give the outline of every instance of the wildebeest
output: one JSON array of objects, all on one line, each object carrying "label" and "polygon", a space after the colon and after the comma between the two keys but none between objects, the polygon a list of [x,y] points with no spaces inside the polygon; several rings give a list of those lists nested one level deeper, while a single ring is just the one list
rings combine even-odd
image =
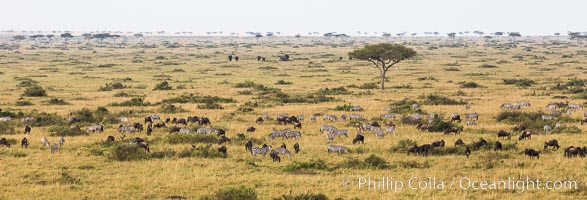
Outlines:
[{"label": "wildebeest", "polygon": [[298,142],[297,141],[294,145],[294,149],[295,153],[298,153],[300,150],[300,146]]},{"label": "wildebeest", "polygon": [[142,132],[144,128],[143,125],[143,124],[136,122],[135,124],[134,122],[132,126],[136,129],[134,130],[139,130],[137,131]]},{"label": "wildebeest", "polygon": [[449,127],[445,129],[444,134],[450,134],[451,132],[455,133],[455,135],[460,133],[460,129],[457,127]]},{"label": "wildebeest", "polygon": [[232,140],[227,137],[223,135],[219,138],[218,143],[218,144],[222,144],[226,142],[230,142]]},{"label": "wildebeest", "polygon": [[525,131],[526,130],[526,126],[524,125],[518,125],[514,127],[513,130],[514,131]]},{"label": "wildebeest", "polygon": [[239,60],[239,56],[238,55],[234,57],[235,61],[238,62]]},{"label": "wildebeest", "polygon": [[279,147],[286,149],[287,147],[285,143],[281,143],[283,144]]},{"label": "wildebeest", "polygon": [[51,154],[55,153],[56,151],[57,153],[58,147],[58,146],[55,142],[52,146],[51,144]]},{"label": "wildebeest", "polygon": [[160,123],[156,123],[155,125],[152,126],[155,128],[159,128],[166,127],[166,123],[164,122]]},{"label": "wildebeest", "polygon": [[511,134],[503,130],[500,130],[497,134],[498,138],[503,138],[501,137],[505,138],[508,137],[506,138],[511,139]]},{"label": "wildebeest", "polygon": [[422,131],[427,131],[428,129],[428,125],[422,123],[418,123],[417,127],[416,125],[417,130],[421,131],[424,132]]},{"label": "wildebeest", "polygon": [[527,139],[531,140],[532,133],[528,131],[524,131],[524,133],[523,131],[519,138],[519,140]]},{"label": "wildebeest", "polygon": [[466,157],[469,158],[469,156],[471,153],[471,151],[469,147],[466,147],[465,152]]},{"label": "wildebeest", "polygon": [[110,135],[109,135],[106,140],[108,142],[114,142],[115,141],[115,137]]},{"label": "wildebeest", "polygon": [[354,144],[358,142],[362,143],[363,145],[364,143],[364,135],[363,137],[362,133],[358,132],[352,142]]},{"label": "wildebeest", "polygon": [[136,137],[131,139],[131,144],[136,144],[140,147],[144,148],[147,153],[150,152],[149,144],[142,138]]},{"label": "wildebeest", "polygon": [[262,123],[266,120],[261,119],[263,118],[261,117],[258,118],[254,121],[258,124]]},{"label": "wildebeest", "polygon": [[252,140],[250,140],[245,144],[245,148],[247,152],[248,151],[252,153],[252,149],[253,145]]},{"label": "wildebeest", "polygon": [[570,147],[565,148],[564,155],[565,156],[569,158],[572,157],[576,157],[578,155],[582,157],[585,157],[585,153],[587,153],[587,152],[584,151],[586,150],[579,147],[568,146]]},{"label": "wildebeest", "polygon": [[418,155],[420,152],[419,147],[416,145],[410,145],[412,146],[408,146],[407,149],[407,153],[409,156],[410,152]]},{"label": "wildebeest", "polygon": [[248,127],[246,131],[249,132],[255,132],[256,130],[256,128],[251,126],[252,127]]},{"label": "wildebeest", "polygon": [[583,117],[580,123],[581,123],[582,126],[584,123],[587,123],[587,117]]},{"label": "wildebeest", "polygon": [[443,140],[438,140],[440,141],[436,141],[431,143],[432,147],[444,147],[445,145],[445,141]]},{"label": "wildebeest", "polygon": [[153,129],[152,130],[151,126],[148,126],[147,129],[146,133],[149,137],[152,133]]},{"label": "wildebeest", "polygon": [[473,145],[474,149],[478,150],[480,148],[487,144],[488,142],[482,138],[481,137],[480,141],[475,142]]},{"label": "wildebeest", "polygon": [[302,124],[299,122],[295,122],[293,126],[294,129],[298,129],[296,128],[302,129]]},{"label": "wildebeest", "polygon": [[494,151],[500,150],[501,151],[502,150],[502,146],[503,146],[501,142],[497,141],[496,141],[494,145]]},{"label": "wildebeest", "polygon": [[327,147],[328,153],[333,152],[338,153],[336,154],[345,153],[345,154],[349,153],[349,150],[345,147],[340,145],[336,145],[328,144]]},{"label": "wildebeest", "polygon": [[217,132],[217,136],[222,136],[226,134],[226,131],[223,129],[219,129],[215,132]]},{"label": "wildebeest", "polygon": [[227,150],[226,146],[222,145],[224,146],[219,147],[218,150],[219,152],[225,154],[223,155],[227,155]]},{"label": "wildebeest", "polygon": [[25,134],[30,134],[31,130],[31,127],[27,125],[25,128],[24,133]]},{"label": "wildebeest", "polygon": [[279,60],[282,61],[288,61],[290,58],[291,57],[287,54],[284,55],[279,57]]},{"label": "wildebeest", "polygon": [[459,114],[457,113],[453,113],[452,112],[451,117],[450,121],[452,122],[457,121],[460,123],[461,122],[461,118]]},{"label": "wildebeest", "polygon": [[557,140],[555,139],[551,139],[546,141],[545,141],[544,145],[544,149],[547,149],[549,146],[554,148],[559,149],[560,147]]},{"label": "wildebeest", "polygon": [[525,148],[524,154],[529,156],[530,158],[537,157],[535,158],[539,159],[539,156],[540,152],[533,149],[531,149],[527,148],[526,150]]},{"label": "wildebeest", "polygon": [[464,141],[461,139],[457,139],[455,142],[455,146],[458,146],[465,145]]},{"label": "wildebeest", "polygon": [[233,58],[233,56],[231,55],[228,56],[228,61],[231,62]]},{"label": "wildebeest", "polygon": [[207,126],[211,125],[211,123],[210,119],[205,116],[201,116],[203,117],[200,119],[199,125],[203,125]]},{"label": "wildebeest", "polygon": [[182,125],[187,126],[187,120],[184,118],[180,118],[178,119],[173,123],[180,124],[184,124]]},{"label": "wildebeest", "polygon": [[28,144],[28,140],[25,136],[21,141],[21,147],[26,148],[28,148],[29,142]]},{"label": "wildebeest", "polygon": [[11,146],[7,139],[5,138],[0,138],[0,145],[4,145],[9,148]]},{"label": "wildebeest", "polygon": [[428,155],[429,151],[432,149],[432,145],[430,144],[426,144],[422,145],[418,147],[420,154],[421,155]]},{"label": "wildebeest", "polygon": [[273,162],[280,162],[281,159],[280,158],[277,153],[278,152],[272,151],[270,153],[270,157],[271,157]]}]

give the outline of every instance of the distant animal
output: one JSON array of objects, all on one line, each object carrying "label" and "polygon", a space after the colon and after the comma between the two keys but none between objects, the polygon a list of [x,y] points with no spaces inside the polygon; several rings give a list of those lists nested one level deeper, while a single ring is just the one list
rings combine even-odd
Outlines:
[{"label": "distant animal", "polygon": [[456,133],[455,134],[455,135],[460,133],[460,129],[456,127],[447,127],[449,128],[445,129],[444,134]]},{"label": "distant animal", "polygon": [[9,148],[11,146],[7,139],[5,138],[0,138],[0,145],[3,145]]},{"label": "distant animal", "polygon": [[378,128],[379,129],[375,129],[374,131],[376,138],[384,138],[385,133],[384,132],[382,129]]},{"label": "distant animal", "polygon": [[288,156],[288,158],[291,157],[291,153],[285,148],[284,147],[281,147],[273,149],[274,152]]},{"label": "distant animal", "polygon": [[440,141],[436,141],[431,143],[432,147],[444,147],[445,145],[445,141],[443,140],[438,140]]},{"label": "distant animal", "polygon": [[120,123],[127,123],[129,121],[127,117],[121,117],[120,121],[122,122]]},{"label": "distant animal", "polygon": [[231,62],[233,58],[233,56],[231,55],[228,56],[228,61]]},{"label": "distant animal", "polygon": [[144,148],[147,153],[151,152],[150,151],[149,144],[142,138],[136,137],[131,139],[131,144],[135,144],[142,148]]},{"label": "distant animal", "polygon": [[0,117],[0,122],[7,122],[11,121],[11,117]]},{"label": "distant animal", "polygon": [[380,119],[382,120],[389,119],[387,118],[395,119],[395,113],[388,113],[380,115]]},{"label": "distant animal", "polygon": [[293,128],[295,129],[299,128],[300,130],[302,128],[302,124],[299,122],[295,122]]},{"label": "distant animal", "polygon": [[55,153],[56,151],[57,153],[58,147],[58,146],[55,142],[52,146],[51,144],[51,154]]},{"label": "distant animal", "polygon": [[325,131],[329,131],[333,129],[337,129],[333,126],[329,125],[322,125],[320,128],[320,133],[323,133]]},{"label": "distant animal", "polygon": [[346,147],[339,145],[335,145],[329,144],[327,145],[328,153],[333,152],[339,154],[343,153],[345,154],[349,153],[349,151]]},{"label": "distant animal", "polygon": [[466,157],[469,158],[469,156],[471,153],[471,151],[469,147],[466,147],[465,152]]},{"label": "distant animal", "polygon": [[193,133],[192,132],[190,129],[186,128],[173,127],[174,129],[178,128],[180,129],[176,132],[187,134]]},{"label": "distant animal", "polygon": [[217,136],[224,136],[226,133],[227,132],[223,129],[217,129],[216,134],[217,132]]},{"label": "distant animal", "polygon": [[364,135],[363,137],[362,133],[359,132],[359,134],[358,132],[352,142],[354,144],[358,142],[362,143],[363,145],[364,143]]},{"label": "distant animal", "polygon": [[422,131],[427,131],[429,127],[428,126],[428,125],[420,123],[418,123],[418,125],[416,127],[419,131],[424,132]]},{"label": "distant animal", "polygon": [[303,121],[304,119],[304,115],[302,114],[300,116],[299,114],[296,118],[299,120],[297,121]]},{"label": "distant animal", "polygon": [[483,146],[487,144],[488,142],[482,138],[481,137],[480,141],[475,142],[473,146],[474,148],[474,149],[478,150],[479,149]]},{"label": "distant animal", "polygon": [[541,116],[542,120],[552,120],[553,118],[553,116],[551,115],[543,115]]},{"label": "distant animal", "polygon": [[428,154],[430,150],[431,148],[432,150],[432,145],[430,144],[425,144],[418,147],[418,148],[420,152],[420,155],[428,155]]},{"label": "distant animal", "polygon": [[580,123],[581,123],[582,126],[584,124],[587,123],[587,117],[583,117]]},{"label": "distant animal", "polygon": [[50,146],[50,142],[48,140],[44,135],[41,139],[41,143],[42,143],[44,147],[46,147]]},{"label": "distant animal", "polygon": [[293,138],[297,139],[302,137],[302,135],[300,131],[288,131],[286,132],[285,133],[285,138],[288,139]]},{"label": "distant animal", "polygon": [[248,151],[252,153],[253,144],[251,140],[250,140],[245,144],[245,148],[247,152]]},{"label": "distant animal", "polygon": [[283,148],[287,148],[287,145],[285,143],[281,143],[283,144],[279,147]]},{"label": "distant animal", "polygon": [[555,139],[552,139],[545,141],[544,145],[544,149],[548,149],[546,148],[551,147],[558,149],[560,148],[560,147],[557,140]]},{"label": "distant animal", "polygon": [[300,150],[300,146],[298,142],[297,141],[294,145],[294,149],[295,153],[298,153]]},{"label": "distant animal", "polygon": [[539,156],[540,152],[533,149],[527,149],[529,148],[525,149],[524,153],[526,154],[524,155],[528,155],[530,158],[537,157],[535,158],[539,159]]},{"label": "distant animal", "polygon": [[526,126],[524,125],[518,125],[514,127],[513,130],[514,131],[525,131],[526,130]]},{"label": "distant animal", "polygon": [[353,106],[348,110],[352,112],[353,111],[363,111],[363,108],[360,106]]},{"label": "distant animal", "polygon": [[348,137],[348,130],[345,129],[341,130],[335,129],[331,129],[330,132],[333,133],[334,133],[340,138],[341,135],[343,135],[347,137]]},{"label": "distant animal", "polygon": [[457,139],[455,142],[455,146],[460,146],[465,145],[464,141],[461,139]]},{"label": "distant animal", "polygon": [[463,107],[467,110],[469,110],[471,107],[471,105],[469,104],[467,104]]},{"label": "distant animal", "polygon": [[461,118],[459,114],[457,113],[452,113],[451,116],[451,120],[449,121],[453,122],[458,121],[459,123],[461,122]]},{"label": "distant animal", "polygon": [[578,155],[585,158],[586,150],[579,147],[568,146],[570,147],[565,148],[564,155],[565,156],[569,158],[573,157],[577,157]]},{"label": "distant animal", "polygon": [[501,151],[502,150],[502,146],[503,146],[501,142],[497,141],[496,141],[494,145],[494,151],[500,150]]},{"label": "distant animal", "polygon": [[266,144],[263,145],[263,146],[259,148],[260,147],[253,147],[251,152],[252,156],[255,156],[259,154],[264,155],[271,150],[271,146],[270,146]]},{"label": "distant animal", "polygon": [[62,146],[64,145],[65,141],[64,136],[59,136],[59,145]]},{"label": "distant animal", "polygon": [[311,115],[310,118],[310,119],[312,122],[316,122],[317,117],[315,115]]},{"label": "distant animal", "polygon": [[152,133],[153,129],[152,130],[151,126],[148,126],[147,129],[146,133],[149,137]]},{"label": "distant animal", "polygon": [[395,125],[391,125],[393,126],[386,126],[386,133],[392,133],[395,137],[396,135],[396,130]]},{"label": "distant animal", "polygon": [[135,129],[136,130],[140,132],[142,132],[144,129],[143,124],[136,122],[138,123],[133,123],[133,125],[132,125]]},{"label": "distant animal", "polygon": [[347,120],[348,116],[347,114],[342,114],[341,117],[342,120]]},{"label": "distant animal", "polygon": [[545,133],[550,133],[548,132],[552,131],[552,127],[549,125],[545,125],[543,129],[544,129]]},{"label": "distant animal", "polygon": [[271,157],[273,162],[280,162],[281,159],[280,158],[278,155],[278,153],[274,151],[271,151],[270,153],[270,157]]},{"label": "distant animal", "polygon": [[211,125],[211,123],[210,119],[205,116],[201,116],[203,117],[200,119],[199,125],[203,125],[207,126]]},{"label": "distant animal", "polygon": [[265,120],[262,119],[262,117],[258,117],[260,118],[257,118],[255,122],[258,124],[263,123]]},{"label": "distant animal", "polygon": [[234,57],[235,61],[238,62],[239,60],[239,56],[238,55]]},{"label": "distant animal", "polygon": [[474,119],[477,120],[478,120],[479,114],[477,112],[473,112],[473,113],[466,114],[465,119],[470,120]]},{"label": "distant animal", "polygon": [[498,138],[506,138],[511,139],[511,134],[503,130],[500,130],[497,134]]},{"label": "distant animal", "polygon": [[532,133],[528,131],[525,131],[520,135],[519,140],[527,139],[531,140]]},{"label": "distant animal", "polygon": [[219,147],[218,150],[219,152],[225,154],[223,155],[227,155],[227,147],[223,145],[224,146]]},{"label": "distant animal", "polygon": [[198,128],[196,131],[197,134],[204,134],[208,135],[212,133],[216,133],[218,131],[212,128],[200,127],[202,128]]},{"label": "distant animal", "polygon": [[106,141],[109,142],[114,142],[115,141],[115,137],[110,135],[110,136],[107,137]]},{"label": "distant animal", "polygon": [[420,152],[419,147],[416,145],[410,145],[412,146],[408,146],[407,149],[407,154],[409,155],[410,153],[417,154],[417,156]]},{"label": "distant animal", "polygon": [[218,144],[222,144],[228,142],[229,142],[232,140],[227,137],[223,135],[219,138],[218,143]]},{"label": "distant animal", "polygon": [[88,133],[92,132],[93,133],[98,132],[102,132],[104,131],[104,127],[101,125],[92,125],[94,126],[90,126],[86,127],[86,132]]},{"label": "distant animal", "polygon": [[513,107],[514,106],[510,103],[505,103],[501,105],[500,108],[503,109],[512,109]]},{"label": "distant animal", "polygon": [[160,123],[156,123],[154,126],[153,124],[153,127],[158,128],[166,127],[166,123],[164,122]]},{"label": "distant animal", "polygon": [[25,128],[24,133],[25,134],[30,134],[31,130],[31,127],[27,125]]},{"label": "distant animal", "polygon": [[249,132],[255,132],[256,130],[256,128],[251,126],[252,127],[248,127],[246,131]]},{"label": "distant animal", "polygon": [[126,126],[120,125],[118,129],[117,129],[119,133],[133,133],[137,130],[132,126]]}]

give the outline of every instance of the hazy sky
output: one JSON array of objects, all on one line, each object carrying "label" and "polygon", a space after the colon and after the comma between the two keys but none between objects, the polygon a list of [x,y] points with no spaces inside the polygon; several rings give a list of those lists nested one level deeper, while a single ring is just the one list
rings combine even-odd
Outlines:
[{"label": "hazy sky", "polygon": [[105,30],[120,31],[155,31],[164,30],[168,32],[183,31],[190,31],[203,33],[209,31],[240,32],[252,31],[256,32],[279,31],[287,34],[306,33],[310,31],[344,33],[354,36],[358,31],[399,33],[397,32],[420,33],[427,31],[452,32],[481,30],[487,33],[498,31],[510,32],[515,31],[520,32],[524,35],[551,35],[555,32],[580,31],[587,31],[585,11],[587,4],[587,0],[559,0],[555,1],[535,0],[493,0],[489,1],[471,0],[405,0],[401,1],[389,0],[251,0],[91,0],[2,0],[0,4],[2,8],[0,15],[0,30],[56,30],[89,31]]}]

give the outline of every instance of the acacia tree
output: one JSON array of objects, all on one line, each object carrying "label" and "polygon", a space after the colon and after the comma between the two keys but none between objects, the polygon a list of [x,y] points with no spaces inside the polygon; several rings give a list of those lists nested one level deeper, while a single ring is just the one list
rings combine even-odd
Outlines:
[{"label": "acacia tree", "polygon": [[26,36],[20,35],[15,35],[17,36],[13,36],[13,40],[16,42],[16,46],[18,49],[20,42],[21,41],[26,39]]},{"label": "acacia tree", "polygon": [[447,35],[452,41],[454,43],[456,37],[456,33],[454,32],[450,32],[452,33],[448,33]]},{"label": "acacia tree", "polygon": [[511,38],[512,37],[513,43],[515,46],[516,42],[516,37],[520,37],[522,35],[518,32],[511,32],[508,34]]},{"label": "acacia tree", "polygon": [[350,57],[357,59],[371,62],[374,66],[371,67],[378,69],[380,73],[381,79],[381,88],[383,91],[386,75],[388,71],[396,64],[404,60],[412,58],[416,55],[416,51],[411,48],[406,47],[402,45],[396,44],[382,43],[378,43],[380,44],[368,45],[361,49],[355,50],[349,53]]}]

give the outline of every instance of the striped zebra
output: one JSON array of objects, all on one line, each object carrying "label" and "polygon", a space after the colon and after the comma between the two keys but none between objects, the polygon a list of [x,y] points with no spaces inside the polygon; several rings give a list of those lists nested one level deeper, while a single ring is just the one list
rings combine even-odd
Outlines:
[{"label": "striped zebra", "polygon": [[336,145],[328,144],[327,149],[328,149],[328,153],[333,152],[338,153],[336,154],[345,153],[345,154],[349,153],[349,152],[348,148],[345,147],[340,145]]},{"label": "striped zebra", "polygon": [[282,154],[288,156],[288,158],[292,156],[291,155],[290,151],[285,148],[281,147],[277,148],[276,147],[273,151],[277,153]]},{"label": "striped zebra", "polygon": [[468,126],[475,125],[476,125],[476,122],[473,120],[471,120],[467,119],[466,122]]},{"label": "striped zebra", "polygon": [[363,116],[364,115],[359,114],[351,114],[349,117],[350,120],[357,120],[362,121],[367,119]]},{"label": "striped zebra", "polygon": [[520,104],[519,105],[523,107],[529,107],[532,105],[527,101],[522,101],[518,103]]},{"label": "striped zebra", "polygon": [[558,121],[555,125],[555,129],[557,129],[561,128],[561,123],[559,122]]},{"label": "striped zebra", "polygon": [[346,120],[348,117],[348,115],[346,114],[342,114],[341,117],[342,120]]},{"label": "striped zebra", "polygon": [[62,146],[64,145],[65,141],[64,136],[59,136],[59,145]]},{"label": "striped zebra", "polygon": [[587,117],[587,112],[584,112],[583,116],[586,117]]},{"label": "striped zebra", "polygon": [[500,109],[504,110],[502,109],[512,109],[513,105],[510,103],[505,103],[501,105],[500,108]]},{"label": "striped zebra", "polygon": [[103,132],[104,131],[104,127],[101,125],[93,125],[95,126],[90,126],[86,127],[86,132],[88,133],[92,132],[93,133],[97,131],[99,132]]},{"label": "striped zebra", "polygon": [[385,134],[383,130],[380,128],[375,129],[374,131],[376,138],[384,138],[384,134]]},{"label": "striped zebra", "polygon": [[51,144],[51,154],[55,153],[56,151],[57,153],[58,147],[58,146],[55,142],[52,146]]},{"label": "striped zebra", "polygon": [[328,141],[334,140],[334,139],[336,135],[336,133],[334,132],[329,131],[326,135]]},{"label": "striped zebra", "polygon": [[380,115],[380,119],[383,120],[388,118],[395,119],[395,115],[396,117],[395,113],[388,113]]},{"label": "striped zebra", "polygon": [[338,119],[338,117],[334,115],[328,114],[327,114],[323,116],[323,121],[325,120],[329,120],[333,122],[336,122]]},{"label": "striped zebra", "polygon": [[50,143],[46,137],[47,136],[43,136],[41,139],[41,143],[42,143],[44,147],[46,147],[50,146]]},{"label": "striped zebra", "polygon": [[[213,128],[200,127],[202,128],[198,128],[196,131],[197,134],[204,134],[209,135],[209,134],[217,132],[218,131]],[[180,130],[181,132],[181,129]]]},{"label": "striped zebra", "polygon": [[568,104],[568,109],[581,110],[584,108],[580,105],[576,104]]},{"label": "striped zebra", "polygon": [[135,127],[131,126],[126,126],[120,125],[118,129],[117,129],[119,133],[134,133],[136,131]]},{"label": "striped zebra", "polygon": [[154,121],[155,120],[161,120],[160,116],[158,115],[147,115],[146,117],[150,118]]},{"label": "striped zebra", "polygon": [[572,110],[570,109],[569,108],[566,112],[566,114],[570,116],[571,114],[572,116]]},{"label": "striped zebra", "polygon": [[412,109],[415,110],[419,109],[421,107],[416,103],[415,103],[411,105]]},{"label": "striped zebra", "polygon": [[552,131],[552,127],[549,125],[545,125],[544,128],[545,133],[550,133],[548,132]]},{"label": "striped zebra", "polygon": [[303,121],[304,119],[304,115],[302,114],[300,115],[298,115],[297,118],[298,121]]},{"label": "striped zebra", "polygon": [[333,126],[329,125],[322,125],[320,128],[320,133],[323,133],[325,131],[329,131],[333,129],[337,129]]},{"label": "striped zebra", "polygon": [[395,126],[386,126],[386,133],[392,133],[394,137],[395,135],[396,137],[396,131]]},{"label": "striped zebra", "polygon": [[286,133],[291,131],[290,130],[288,127],[287,129],[281,130],[276,130],[274,129],[270,134],[268,137],[269,139],[273,139],[281,137],[282,138],[286,138]]},{"label": "striped zebra", "polygon": [[348,137],[348,130],[346,129],[340,130],[336,129],[332,129],[331,128],[330,133],[335,133],[335,135],[336,135],[340,138],[341,135],[343,135],[347,137]]},{"label": "striped zebra", "polygon": [[478,120],[479,114],[477,112],[473,112],[473,113],[466,114],[465,119],[467,120],[471,120],[473,119]]},{"label": "striped zebra", "polygon": [[288,131],[290,132],[285,132],[285,137],[286,139],[293,138],[301,138],[302,136],[301,132],[297,131]]},{"label": "striped zebra", "polygon": [[551,115],[543,115],[541,116],[542,120],[552,120],[553,118],[553,116]]},{"label": "striped zebra", "polygon": [[554,104],[549,104],[545,107],[548,109],[553,110],[558,108],[558,105]]},{"label": "striped zebra", "polygon": [[519,103],[515,103],[512,105],[512,109],[521,109],[521,105]]},{"label": "striped zebra", "polygon": [[264,155],[272,149],[270,145],[267,145],[265,144],[261,147],[253,147],[251,151],[252,156],[257,156],[255,155],[260,154],[264,156],[266,156]]},{"label": "striped zebra", "polygon": [[127,117],[121,117],[120,121],[122,122],[120,123],[128,123],[128,121],[129,121]]},{"label": "striped zebra", "polygon": [[189,129],[187,128],[180,128],[179,132],[182,133],[189,134],[193,132]]},{"label": "striped zebra", "polygon": [[372,126],[373,127],[371,123],[363,123],[361,128],[363,129],[361,130],[372,130]]},{"label": "striped zebra", "polygon": [[310,119],[312,122],[316,122],[317,117],[315,116],[317,115],[312,115],[311,114]]},{"label": "striped zebra", "polygon": [[26,118],[22,118],[21,121],[21,122],[25,123],[32,122],[36,119],[32,117],[24,117]]},{"label": "striped zebra", "polygon": [[360,106],[353,106],[348,110],[351,111],[363,111],[363,108]]},{"label": "striped zebra", "polygon": [[551,115],[555,117],[559,117],[563,114],[559,111],[557,110],[552,110],[550,111],[550,115]]}]

